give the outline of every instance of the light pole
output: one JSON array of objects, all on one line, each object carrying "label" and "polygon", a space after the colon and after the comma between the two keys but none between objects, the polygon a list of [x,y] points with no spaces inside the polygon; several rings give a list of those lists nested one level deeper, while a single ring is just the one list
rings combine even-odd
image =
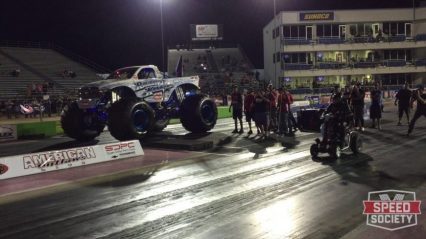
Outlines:
[{"label": "light pole", "polygon": [[160,0],[160,18],[161,30],[161,34],[162,52],[162,63],[163,79],[165,76],[165,58],[164,35],[163,12],[163,0]]},{"label": "light pole", "polygon": [[[278,61],[276,51],[277,50],[276,43],[276,37],[278,36],[275,36],[274,41],[274,53],[273,53],[275,57],[273,58],[275,59],[274,66],[274,80],[273,84],[277,87],[277,71],[276,66]],[[274,28],[272,32],[274,34],[276,27],[276,0],[273,0],[273,4],[274,18]]]}]

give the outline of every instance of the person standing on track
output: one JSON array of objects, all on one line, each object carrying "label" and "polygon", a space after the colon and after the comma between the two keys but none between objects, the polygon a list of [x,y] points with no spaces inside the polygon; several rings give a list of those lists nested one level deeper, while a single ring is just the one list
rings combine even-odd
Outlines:
[{"label": "person standing on track", "polygon": [[289,136],[291,127],[289,124],[289,119],[290,105],[292,101],[291,95],[287,93],[286,89],[283,89],[281,94],[279,95],[278,99],[279,119],[280,119],[279,126],[279,133],[280,135],[284,134],[285,136]]},{"label": "person standing on track", "polygon": [[365,96],[365,92],[361,87],[360,83],[357,83],[353,88],[351,94],[351,103],[353,110],[354,115],[355,127],[359,130],[364,131],[364,107],[365,103],[364,100]]},{"label": "person standing on track", "polygon": [[409,125],[409,130],[408,128],[407,136],[409,136],[412,132],[414,128],[416,122],[421,116],[425,116],[426,118],[426,93],[424,93],[424,87],[425,86],[421,85],[418,90],[413,93],[412,102],[417,101],[417,108],[413,117]]},{"label": "person standing on track", "polygon": [[272,84],[269,84],[267,90],[267,98],[268,98],[270,103],[269,107],[270,113],[268,129],[266,130],[271,131],[276,131],[277,129],[277,97],[278,97],[276,92],[274,88],[273,90]]},{"label": "person standing on track", "polygon": [[[244,132],[243,127],[242,118],[243,102],[242,95],[238,90],[238,88],[235,84],[233,87],[233,92],[231,96],[231,104],[229,108],[229,112],[231,112],[231,107],[232,109],[232,113],[234,121],[235,128],[233,132],[231,133],[238,133],[242,134]],[[238,132],[238,125],[237,120],[239,120],[240,124],[240,129]]]},{"label": "person standing on track", "polygon": [[244,101],[244,111],[249,128],[248,135],[250,135],[253,133],[252,130],[252,125],[251,123],[254,118],[254,105],[255,97],[254,93],[252,89],[248,89],[247,95],[245,96]]},{"label": "person standing on track", "polygon": [[264,90],[259,90],[255,98],[254,106],[255,118],[255,119],[257,126],[260,130],[262,137],[266,139],[268,136],[267,128],[268,126],[268,113],[267,109],[270,103],[268,98],[267,98]]},{"label": "person standing on track", "polygon": [[410,100],[412,96],[412,92],[409,88],[409,86],[408,82],[406,82],[403,89],[401,89],[397,92],[395,101],[394,105],[398,105],[398,112],[399,120],[397,125],[400,126],[402,125],[401,122],[402,117],[405,112],[407,119],[407,124],[411,123],[410,122]]},{"label": "person standing on track", "polygon": [[376,128],[376,120],[377,122],[377,126],[378,130],[381,130],[381,125],[380,123],[382,110],[381,107],[381,96],[382,92],[380,91],[378,83],[377,84],[376,82],[375,87],[371,92],[370,98],[371,98],[370,114],[370,118],[372,121],[372,128]]}]

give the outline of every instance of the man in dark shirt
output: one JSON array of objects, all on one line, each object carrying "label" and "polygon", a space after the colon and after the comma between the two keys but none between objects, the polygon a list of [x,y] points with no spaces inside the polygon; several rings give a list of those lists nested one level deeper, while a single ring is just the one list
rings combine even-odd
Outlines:
[{"label": "man in dark shirt", "polygon": [[254,118],[254,105],[255,97],[254,93],[252,89],[249,89],[244,99],[244,111],[246,118],[246,120],[249,126],[249,130],[248,135],[252,134],[252,127],[251,123]]},{"label": "man in dark shirt", "polygon": [[352,88],[351,99],[351,103],[353,110],[354,114],[355,128],[356,126],[359,130],[364,131],[364,107],[365,103],[364,101],[365,95],[365,91],[362,89],[360,84],[359,83]]},{"label": "man in dark shirt", "polygon": [[[238,90],[238,88],[235,84],[233,87],[233,92],[231,96],[231,104],[229,108],[230,113],[231,111],[231,107],[232,109],[233,116],[235,127],[234,131],[231,133],[240,133],[240,134],[244,132],[243,128],[242,117],[242,112],[243,104],[242,95]],[[239,120],[240,124],[240,130],[238,131],[237,123],[237,119]]]},{"label": "man in dark shirt", "polygon": [[417,101],[417,108],[413,117],[409,125],[409,127],[407,135],[410,135],[414,129],[415,123],[421,116],[425,116],[426,118],[426,94],[424,91],[424,85],[420,86],[418,90],[413,93],[412,101]]},{"label": "man in dark shirt", "polygon": [[256,95],[255,98],[254,105],[255,119],[257,127],[260,129],[261,137],[265,139],[268,137],[268,133],[267,129],[269,120],[269,115],[268,111],[269,105],[270,104],[269,100],[266,96],[266,92],[263,90],[259,90]]},{"label": "man in dark shirt", "polygon": [[401,124],[401,120],[404,113],[406,114],[408,124],[410,121],[410,115],[409,117],[410,111],[410,100],[412,96],[412,93],[410,89],[409,91],[409,86],[407,82],[406,82],[403,89],[400,89],[396,95],[395,104],[396,105],[398,105],[398,114],[399,118],[398,125],[399,127]]}]

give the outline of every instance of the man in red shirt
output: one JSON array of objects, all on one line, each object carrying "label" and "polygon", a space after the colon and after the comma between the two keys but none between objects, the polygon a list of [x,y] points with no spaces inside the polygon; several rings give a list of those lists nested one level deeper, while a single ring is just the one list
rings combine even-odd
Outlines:
[{"label": "man in red shirt", "polygon": [[276,130],[278,126],[277,125],[277,100],[278,96],[275,90],[272,86],[272,84],[270,84],[269,83],[267,92],[267,97],[269,100],[270,104],[269,106],[270,110],[269,125],[268,123],[269,129],[267,130]]},{"label": "man in red shirt", "polygon": [[244,99],[244,111],[246,118],[246,120],[249,126],[249,130],[248,135],[252,134],[252,127],[251,122],[254,118],[254,104],[255,98],[254,93],[252,89],[249,89]]},{"label": "man in red shirt", "polygon": [[[244,132],[243,128],[242,117],[242,112],[243,104],[242,95],[238,90],[238,88],[235,84],[233,87],[233,92],[231,96],[231,104],[229,108],[229,112],[231,112],[231,107],[232,109],[233,116],[235,127],[234,131],[231,133],[240,133],[240,134]],[[239,120],[240,124],[240,130],[238,131],[237,123],[237,119]]]},{"label": "man in red shirt", "polygon": [[287,89],[281,89],[279,90],[280,94],[278,98],[278,102],[279,120],[279,134],[281,135],[283,134],[287,136],[291,133],[291,124],[289,124],[289,119],[290,105],[292,104],[293,100],[292,96],[285,90]]}]

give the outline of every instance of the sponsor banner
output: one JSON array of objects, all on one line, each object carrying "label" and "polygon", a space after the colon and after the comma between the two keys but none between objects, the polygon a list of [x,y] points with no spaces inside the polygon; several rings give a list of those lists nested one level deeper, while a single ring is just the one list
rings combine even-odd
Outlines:
[{"label": "sponsor banner", "polygon": [[139,141],[135,140],[104,145],[98,145],[75,148],[29,154],[0,158],[0,179],[5,179],[29,175],[77,167],[92,164],[138,156],[143,155],[143,151]]},{"label": "sponsor banner", "polygon": [[111,160],[137,156],[141,155],[145,154],[144,153],[139,141],[135,140],[134,141],[130,141],[120,142],[104,145],[102,147],[105,152],[107,159]]},{"label": "sponsor banner", "polygon": [[364,209],[362,214],[367,215],[367,225],[387,230],[393,231],[417,225],[417,216],[422,213],[420,208],[421,200],[416,200],[416,196],[415,192],[402,191],[396,190],[386,190],[384,191],[376,191],[368,193],[368,200],[363,201]]},{"label": "sponsor banner", "polygon": [[17,140],[17,130],[16,125],[0,125],[0,142],[8,141]]},{"label": "sponsor banner", "polygon": [[216,38],[219,36],[218,33],[218,25],[196,25],[196,37],[199,38]]},{"label": "sponsor banner", "polygon": [[300,18],[300,21],[313,21],[330,20],[334,20],[334,12],[310,12],[308,13],[301,13],[299,14]]}]

